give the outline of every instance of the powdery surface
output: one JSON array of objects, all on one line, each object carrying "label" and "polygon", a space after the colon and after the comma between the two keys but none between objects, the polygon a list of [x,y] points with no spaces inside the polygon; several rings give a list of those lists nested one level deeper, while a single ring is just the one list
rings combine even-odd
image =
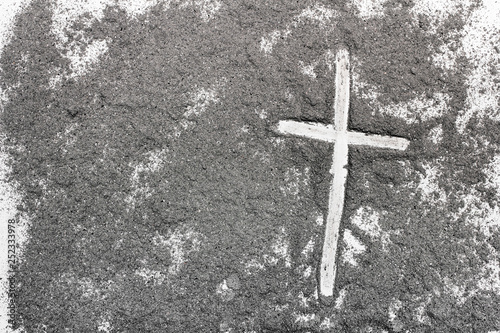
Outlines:
[{"label": "powdery surface", "polygon": [[345,246],[342,252],[342,261],[349,264],[353,266],[358,266],[357,258],[356,257],[366,251],[366,246],[361,243],[352,233],[349,229],[345,229],[344,232],[343,239]]},{"label": "powdery surface", "polygon": [[[16,29],[1,64],[6,79],[2,87],[4,131],[14,140],[6,146],[1,165],[10,157],[16,183],[4,184],[3,220],[15,216],[18,203],[25,211],[21,226],[30,226],[36,241],[27,245],[19,278],[22,286],[19,306],[26,332],[61,330],[112,332],[132,327],[137,331],[162,331],[197,332],[201,326],[219,332],[300,331],[358,331],[377,332],[462,329],[493,332],[500,330],[496,306],[500,300],[499,259],[500,138],[498,105],[500,96],[498,43],[500,6],[499,1],[416,1],[411,5],[393,1],[352,0],[336,7],[323,3],[256,4],[218,1],[57,1],[46,5],[36,1],[19,23],[21,27],[37,22],[37,29]],[[353,84],[350,129],[409,138],[413,143],[404,155],[359,147],[351,152],[336,297],[329,306],[319,302],[316,289],[332,146],[307,140],[276,137],[270,130],[278,120],[288,119],[330,122],[336,46],[347,45],[351,51]],[[197,316],[186,323],[186,314]],[[9,17],[4,26],[13,26]]]},{"label": "powdery surface", "polygon": [[463,33],[462,44],[458,51],[464,55],[474,63],[469,74],[467,75],[468,95],[466,108],[457,120],[457,127],[460,132],[463,132],[468,121],[474,116],[482,119],[486,117],[500,121],[499,103],[500,97],[500,82],[498,79],[498,74],[500,70],[500,53],[499,46],[500,23],[498,19],[500,15],[500,2],[497,0],[485,0],[479,8],[473,12],[468,20]]},{"label": "powdery surface", "polygon": [[367,19],[379,17],[383,17],[384,15],[383,6],[386,0],[354,0],[350,2],[353,7],[357,10],[357,15],[363,19]]},{"label": "powdery surface", "polygon": [[378,100],[382,94],[375,85],[370,85],[361,81],[358,71],[359,66],[355,65],[353,71],[353,85],[356,96],[366,102],[372,110],[372,115],[389,115],[403,120],[410,125],[418,122],[427,121],[442,117],[446,114],[448,107],[449,96],[442,93],[437,93],[431,96],[421,95],[404,102],[385,105]]},{"label": "powdery surface", "polygon": [[[15,184],[8,181],[8,177],[10,169],[7,165],[8,155],[4,148],[5,135],[0,133],[1,142],[0,143],[0,249],[0,286],[0,330],[6,330],[8,326],[8,296],[7,294],[9,286],[7,281],[9,268],[8,259],[8,220],[16,218],[16,206],[20,200],[19,195],[16,191]],[[0,56],[4,47],[9,41],[13,34],[12,29],[16,15],[30,2],[22,0],[7,0],[0,3]],[[17,245],[22,246],[27,240],[27,223],[16,225],[16,235]],[[8,102],[7,92],[4,88],[0,88],[0,112],[4,111],[4,104]],[[20,248],[17,248],[17,259],[21,258]]]},{"label": "powdery surface", "polygon": [[222,5],[220,1],[214,0],[121,0],[117,1],[109,0],[71,1],[61,0],[52,1],[53,11],[51,31],[56,37],[57,47],[66,59],[70,61],[69,71],[65,71],[60,68],[56,69],[57,74],[51,78],[51,86],[56,88],[63,78],[76,78],[84,74],[98,63],[101,57],[105,56],[108,50],[108,39],[90,39],[86,31],[95,23],[101,20],[105,14],[105,10],[111,6],[116,6],[126,12],[132,19],[149,12],[151,8],[161,4],[166,11],[172,5],[178,5],[182,8],[194,8],[198,10],[202,19],[208,21],[215,16]]},{"label": "powdery surface", "polygon": [[9,286],[7,279],[9,269],[7,248],[8,246],[8,225],[7,221],[14,218],[16,213],[15,207],[19,200],[19,199],[14,187],[7,180],[8,169],[6,166],[6,160],[8,156],[3,150],[0,155],[0,206],[0,217],[2,220],[2,231],[0,234],[0,245],[3,250],[1,253],[0,277],[2,278],[0,285],[1,290],[0,299],[1,304],[0,313],[0,327],[4,328],[8,326],[7,321],[8,320],[7,313],[8,298],[7,293]]},{"label": "powdery surface", "polygon": [[[336,17],[337,12],[322,5],[315,5],[315,6],[304,9],[300,14],[296,15],[286,27],[285,29],[273,31],[261,39],[260,48],[265,54],[269,54],[273,51],[273,47],[280,41],[285,41],[294,30],[307,23],[311,22],[325,28],[326,24],[333,23],[332,19]],[[308,75],[307,71],[311,71],[311,67],[305,72]]]}]

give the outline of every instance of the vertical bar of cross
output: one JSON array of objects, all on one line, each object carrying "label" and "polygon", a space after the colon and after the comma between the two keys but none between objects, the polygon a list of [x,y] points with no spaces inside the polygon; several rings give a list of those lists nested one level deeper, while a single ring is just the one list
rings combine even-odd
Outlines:
[{"label": "vertical bar of cross", "polygon": [[333,176],[330,189],[328,211],[326,221],[320,273],[320,295],[327,298],[333,296],[337,265],[339,229],[343,211],[345,192],[345,186],[347,178],[348,148],[348,137],[347,130],[350,86],[349,69],[349,55],[347,50],[343,48],[337,52],[336,59],[336,65],[334,115],[334,124],[336,132],[336,136],[333,155],[332,166],[330,172]]},{"label": "vertical bar of cross", "polygon": [[334,111],[334,123],[336,131],[342,133],[347,132],[348,116],[350,92],[349,59],[349,53],[345,48],[341,48],[336,55],[336,67],[335,88]]}]

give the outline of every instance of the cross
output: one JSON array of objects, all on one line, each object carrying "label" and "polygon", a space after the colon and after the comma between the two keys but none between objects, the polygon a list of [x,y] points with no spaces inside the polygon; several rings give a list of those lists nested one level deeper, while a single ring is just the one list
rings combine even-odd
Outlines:
[{"label": "cross", "polygon": [[300,122],[288,120],[283,120],[278,123],[277,130],[280,134],[291,135],[335,143],[330,172],[333,176],[330,187],[328,209],[320,270],[319,285],[319,292],[323,299],[328,299],[333,296],[334,285],[336,276],[336,263],[340,223],[342,218],[347,177],[348,145],[359,145],[400,150],[405,150],[410,143],[407,139],[396,137],[377,135],[372,135],[360,132],[347,131],[350,92],[349,61],[349,53],[345,48],[341,48],[336,55],[336,65],[334,115],[334,126],[318,123]]}]

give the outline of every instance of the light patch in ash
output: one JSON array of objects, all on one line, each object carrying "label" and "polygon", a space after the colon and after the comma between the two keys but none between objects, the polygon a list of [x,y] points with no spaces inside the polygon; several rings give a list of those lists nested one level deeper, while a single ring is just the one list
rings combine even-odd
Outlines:
[{"label": "light patch in ash", "polygon": [[173,3],[179,4],[179,8],[195,8],[200,14],[200,18],[206,22],[210,21],[222,7],[222,3],[216,0],[101,0],[73,1],[69,0],[54,0],[52,5],[53,11],[51,32],[56,36],[57,42],[56,46],[63,57],[69,60],[70,64],[69,72],[58,67],[54,69],[54,75],[50,80],[51,87],[56,89],[63,78],[71,78],[75,79],[87,73],[99,63],[101,58],[106,55],[110,39],[97,40],[89,35],[85,30],[91,28],[92,24],[103,19],[106,8],[116,6],[126,12],[130,19],[134,19],[141,15],[145,14],[155,6],[161,3],[167,11]]},{"label": "light patch in ash", "polygon": [[[158,172],[164,164],[166,159],[167,151],[165,149],[149,152],[146,156],[145,161],[132,166],[134,170],[130,178],[132,192],[124,199],[127,203],[127,210],[133,210],[138,203],[140,203],[151,195],[151,190],[147,180],[148,175]],[[154,184],[155,186],[159,184]]]},{"label": "light patch in ash", "polygon": [[313,273],[313,268],[310,264],[310,260],[313,253],[316,241],[317,236],[313,236],[308,242],[303,249],[301,253],[300,259],[303,264],[302,264],[297,268],[302,271],[302,274],[303,278],[307,279],[311,277]]},{"label": "light patch in ash", "polygon": [[267,110],[265,109],[256,109],[255,112],[259,117],[262,121],[263,120],[267,119],[269,114]]},{"label": "light patch in ash", "polygon": [[[312,80],[317,80],[316,67],[321,64],[325,64],[329,71],[333,71],[335,67],[335,60],[336,56],[335,53],[328,49],[324,54],[310,64],[305,64],[303,61],[299,61],[298,66],[300,72],[308,77]],[[290,94],[290,98],[294,98],[292,94]]]},{"label": "light patch in ash", "polygon": [[428,140],[434,144],[435,145],[440,144],[443,138],[443,129],[441,124],[433,128],[429,131]]},{"label": "light patch in ash", "polygon": [[[142,267],[136,271],[135,274],[143,278],[145,282],[152,282],[154,286],[155,285],[162,285],[166,278],[162,271],[154,270],[147,267]],[[142,263],[146,265],[148,263]]]},{"label": "light patch in ash", "polygon": [[157,5],[161,2],[167,9],[171,1],[169,0],[118,0],[117,4],[121,8],[125,10],[129,16],[134,17],[147,13],[152,7]]},{"label": "light patch in ash", "polygon": [[316,67],[317,63],[306,65],[301,61],[299,61],[299,66],[301,73],[307,76],[312,79],[316,79],[317,76],[315,72],[315,65]]},{"label": "light patch in ash", "polygon": [[291,259],[289,247],[290,247],[287,234],[285,229],[286,228],[282,227],[278,236],[275,240],[271,247],[274,254],[272,255],[264,255],[265,262],[272,265],[276,265],[280,259],[284,261],[286,267],[291,268]]},{"label": "light patch in ash", "polygon": [[[100,57],[107,53],[108,49],[108,44],[107,40],[98,40],[90,42],[91,41],[84,37],[78,42],[72,42],[64,57],[69,59],[71,63],[70,69],[72,73],[67,77],[74,78],[79,77],[87,73],[93,65],[97,63],[100,59]],[[57,77],[51,80],[51,84],[55,87],[58,81]],[[81,42],[86,43],[82,52]]]},{"label": "light patch in ash", "polygon": [[98,332],[109,333],[113,331],[113,328],[109,318],[102,318],[98,325]]},{"label": "light patch in ash", "polygon": [[[470,299],[481,292],[491,292],[495,294],[500,294],[500,270],[499,253],[491,246],[489,246],[489,253],[484,263],[479,271],[475,272],[476,276],[466,279],[458,279],[455,277],[443,277],[442,280],[445,288],[445,292],[451,295],[455,298],[458,305],[462,305]],[[468,260],[464,255],[463,261]]]},{"label": "light patch in ash", "polygon": [[2,0],[0,3],[0,13],[2,14],[0,20],[0,53],[1,55],[4,46],[9,42],[13,35],[12,30],[12,25],[13,27],[15,17],[27,6],[28,6],[31,0]]},{"label": "light patch in ash", "polygon": [[312,313],[294,313],[295,320],[294,321],[295,324],[300,327],[306,327],[317,321],[316,314]]},{"label": "light patch in ash", "polygon": [[229,276],[228,277],[228,278],[223,280],[217,287],[216,289],[216,293],[224,302],[228,302],[234,299],[234,298],[237,294],[238,291],[241,287],[241,283],[239,278],[237,274],[233,274]]},{"label": "light patch in ash", "polygon": [[300,306],[304,308],[308,308],[309,307],[311,302],[316,302],[314,301],[318,299],[317,290],[316,292],[308,297],[305,296],[303,292],[300,292],[298,296],[299,300]]},{"label": "light patch in ash", "polygon": [[382,232],[379,224],[380,214],[371,208],[369,207],[360,207],[351,218],[351,223],[355,225],[366,233],[372,238],[375,238],[380,236]]},{"label": "light patch in ash", "polygon": [[168,274],[173,275],[177,274],[185,263],[189,255],[200,250],[202,245],[203,235],[184,225],[182,229],[178,229],[171,231],[166,235],[164,236],[157,233],[153,238],[153,243],[157,246],[170,250],[171,259],[172,263],[168,269]]},{"label": "light patch in ash", "polygon": [[196,8],[200,15],[202,19],[206,22],[210,21],[217,13],[222,7],[222,2],[215,0],[190,0],[186,1],[180,1],[180,6],[181,8],[190,7]]},{"label": "light patch in ash", "polygon": [[486,185],[489,187],[494,189],[498,197],[499,196],[500,198],[500,155],[496,155],[490,163],[488,167],[485,171],[485,173],[487,177]]},{"label": "light patch in ash", "polygon": [[[484,265],[480,274],[480,278],[477,283],[477,287],[481,290],[486,291],[490,291],[496,294],[500,294],[500,262],[498,259],[494,260],[494,259]],[[496,258],[498,258],[498,251],[496,254]]]},{"label": "light patch in ash", "polygon": [[[472,63],[472,69],[466,72],[467,90],[466,108],[461,113],[456,122],[456,126],[460,133],[463,133],[470,119],[475,115],[481,118],[488,117],[495,120],[500,120],[498,109],[500,94],[500,83],[497,79],[500,68],[499,34],[500,30],[500,6],[497,0],[484,0],[468,14],[463,16],[466,21],[464,29],[457,35],[443,37],[450,40],[433,56],[434,64],[445,69],[457,70],[457,59],[464,57]],[[447,0],[441,1],[421,0],[415,2],[413,9],[416,19],[419,14],[423,14],[431,20],[431,28],[429,33],[434,33],[437,26],[450,16],[468,12],[476,2],[471,1]],[[455,42],[456,37],[459,37],[459,41]]]},{"label": "light patch in ash", "polygon": [[[266,269],[266,267],[275,266],[281,261],[283,262],[285,267],[288,268],[292,268],[292,260],[290,250],[290,243],[289,236],[285,228],[283,226],[275,237],[270,247],[271,253],[264,253],[259,259],[255,258],[242,262],[244,265],[246,274],[250,275]],[[315,269],[311,266],[309,262],[314,249],[316,236],[313,236],[304,247],[301,252],[300,260],[301,264],[297,267],[297,270],[302,271],[302,277],[308,279],[312,277]]]},{"label": "light patch in ash", "polygon": [[336,11],[321,5],[316,4],[313,6],[303,10],[296,18],[296,22],[302,22],[306,20],[310,20],[314,22],[318,22],[322,27],[330,23],[332,18],[334,18],[338,15]]},{"label": "light patch in ash", "polygon": [[447,199],[445,191],[441,187],[440,189],[438,181],[441,174],[441,170],[442,166],[439,160],[423,163],[422,166],[424,173],[419,175],[420,177],[420,181],[417,187],[417,190],[420,191],[423,200],[433,202],[434,204],[438,204],[442,205],[446,203]]},{"label": "light patch in ash", "polygon": [[[477,7],[475,1],[448,0],[439,1],[425,0],[416,0],[411,8],[414,18],[413,24],[417,25],[422,15],[429,20],[428,34],[435,34],[436,30],[449,18],[454,15],[463,15],[466,24],[463,30],[459,32],[453,31],[443,37],[443,45],[432,56],[435,65],[446,70],[460,70],[457,66],[457,60],[462,57],[470,61],[472,65],[472,69],[466,72],[467,95],[466,106],[461,112],[456,121],[456,126],[459,132],[463,133],[470,119],[475,115],[482,119],[486,117],[496,120],[500,120],[499,104],[500,96],[500,82],[497,78],[500,71],[500,60],[499,41],[498,37],[500,33],[500,7],[497,0],[483,0]],[[419,114],[420,110],[433,111],[428,116],[424,114],[422,120],[438,117],[446,110],[446,103],[449,99],[444,95],[437,95],[428,100],[422,96],[409,103],[398,105],[384,106],[381,112],[403,118],[409,123],[415,122],[414,114]],[[352,2],[358,9],[360,18],[383,16],[383,8],[374,4],[381,4],[377,1],[358,0]],[[374,101],[378,95],[376,87],[366,87],[360,82],[356,83],[357,73],[353,72],[355,93],[361,86],[365,92],[363,98]],[[375,109],[380,105],[373,105]]]},{"label": "light patch in ash", "polygon": [[436,92],[432,98],[429,98],[422,94],[422,95],[406,102],[391,104],[385,106],[377,105],[376,101],[373,102],[374,108],[374,114],[378,113],[397,117],[403,120],[408,124],[412,124],[418,121],[426,121],[441,117],[446,113],[449,97],[445,94]]},{"label": "light patch in ash", "polygon": [[57,140],[61,143],[61,149],[64,154],[68,154],[68,148],[70,149],[75,146],[74,145],[76,142],[76,135],[74,135],[76,131],[79,127],[79,124],[75,123],[68,125],[64,128],[64,133],[59,131],[56,135]]},{"label": "light patch in ash", "polygon": [[315,239],[310,239],[306,245],[301,253],[301,254],[304,259],[309,259],[311,255],[313,252],[315,243]]},{"label": "light patch in ash", "polygon": [[[497,0],[483,0],[471,13],[462,15],[466,22],[464,29],[460,32],[454,32],[447,36],[443,36],[446,42],[433,56],[434,65],[449,70],[461,70],[457,66],[457,59],[463,57],[472,63],[472,69],[466,72],[467,95],[466,106],[461,112],[456,121],[456,126],[459,132],[463,134],[470,119],[475,115],[482,119],[486,117],[496,120],[500,120],[500,114],[498,110],[500,95],[500,83],[497,78],[500,71],[500,54],[498,37],[500,32],[500,7]],[[434,34],[438,26],[451,16],[469,12],[476,5],[476,1],[442,0],[444,1],[418,0],[412,10],[415,14],[415,21],[418,21],[418,15],[424,15],[429,19],[431,24],[428,33]]]},{"label": "light patch in ash", "polygon": [[59,279],[53,282],[55,288],[63,288],[70,287],[74,288],[81,293],[81,298],[86,300],[99,301],[104,300],[110,291],[114,290],[115,286],[115,282],[111,280],[104,282],[97,282],[87,277],[79,277],[71,272],[66,272],[61,274]]},{"label": "light patch in ash", "polygon": [[342,307],[344,303],[346,295],[347,295],[347,290],[344,288],[339,291],[339,294],[335,301],[335,306],[334,304],[335,309],[340,310]]},{"label": "light patch in ash", "polygon": [[[495,294],[500,294],[500,272],[499,251],[490,244],[478,239],[481,233],[486,240],[500,231],[500,210],[497,205],[492,206],[480,199],[479,190],[474,186],[458,193],[457,196],[461,199],[462,205],[456,212],[449,213],[451,221],[459,221],[462,219],[468,224],[474,227],[478,234],[474,236],[473,242],[480,248],[483,244],[481,257],[482,263],[479,270],[475,271],[474,276],[467,279],[463,279],[452,277],[444,277],[443,280],[447,289],[447,292],[455,297],[458,304],[462,304],[475,295],[481,292],[491,292]],[[494,190],[498,199],[500,196],[500,183],[498,175],[500,174],[500,156],[496,156],[492,161],[484,172],[487,177],[486,182],[480,186]],[[462,259],[466,263],[469,259],[465,254]],[[474,256],[478,257],[479,253],[474,253]]]},{"label": "light patch in ash", "polygon": [[169,283],[171,278],[179,273],[191,254],[200,251],[202,244],[203,236],[199,233],[186,226],[168,232],[168,235],[161,235],[157,232],[152,239],[152,244],[160,252],[167,251],[170,255],[170,263],[167,268],[153,261],[147,256],[140,260],[142,266],[134,272],[135,275],[141,277],[145,283],[151,283],[154,285],[161,285],[164,283]]},{"label": "light patch in ash", "polygon": [[500,120],[499,104],[500,96],[500,82],[497,75],[500,71],[500,37],[500,6],[497,0],[485,0],[479,8],[475,10],[469,18],[464,31],[460,53],[464,54],[474,65],[472,71],[467,77],[467,108],[457,120],[457,127],[460,132],[464,131],[466,125],[473,115],[478,115],[479,118],[488,117],[495,120]]},{"label": "light patch in ash", "polygon": [[260,50],[266,54],[270,54],[271,53],[273,48],[278,42],[280,38],[286,38],[291,32],[288,30],[281,31],[279,30],[275,30],[267,35],[266,37],[262,37],[260,44]]},{"label": "light patch in ash", "polygon": [[[487,237],[489,237],[500,231],[500,208],[496,205],[492,206],[488,203],[481,200],[479,190],[474,187],[472,188],[467,188],[468,192],[463,191],[457,194],[462,201],[463,205],[455,212],[450,213],[451,217],[455,220],[465,217],[466,223],[470,224]],[[494,191],[497,198],[500,198],[500,182],[499,178],[500,170],[500,155],[497,155],[492,161],[484,172],[487,178],[483,186]]]},{"label": "light patch in ash", "polygon": [[315,224],[319,227],[323,226],[324,222],[324,218],[323,214],[317,214],[315,220]]},{"label": "light patch in ash", "polygon": [[[453,296],[459,305],[463,304],[472,297],[482,292],[491,292],[500,295],[500,270],[499,253],[492,245],[485,241],[500,231],[500,210],[498,206],[483,201],[480,191],[490,190],[499,198],[500,194],[500,155],[496,155],[483,172],[486,177],[485,182],[472,186],[466,186],[453,194],[460,204],[457,209],[451,210],[447,209],[446,213],[450,223],[464,223],[473,227],[476,233],[471,241],[484,252],[480,255],[475,252],[471,255],[475,257],[481,257],[482,263],[472,272],[474,277],[464,277],[464,275],[452,276],[443,276],[439,279],[443,282],[443,292]],[[416,187],[422,197],[422,201],[441,207],[447,207],[448,199],[446,192],[439,186],[439,180],[442,176],[445,159],[438,159],[422,163],[423,172],[420,176],[420,181]],[[460,259],[464,264],[470,259],[464,254]],[[434,296],[439,296],[440,291],[434,291]],[[422,315],[422,322],[429,322]],[[470,251],[477,251],[470,247]],[[426,303],[421,306],[426,307]]]},{"label": "light patch in ash", "polygon": [[236,294],[233,288],[229,287],[226,280],[224,280],[217,286],[216,290],[216,294],[218,294],[224,302],[232,301]]},{"label": "light patch in ash", "polygon": [[343,247],[344,247],[342,252],[341,259],[343,263],[347,263],[355,267],[358,266],[357,257],[358,256],[366,251],[366,246],[357,238],[353,235],[351,230],[345,228],[343,236]]},{"label": "light patch in ash", "polygon": [[186,109],[183,115],[183,119],[179,120],[179,125],[175,125],[171,138],[178,138],[183,132],[196,125],[196,118],[202,115],[219,102],[221,97],[219,96],[224,86],[225,79],[222,79],[221,83],[217,83],[207,88],[203,87],[199,88],[195,87],[195,91],[191,92],[188,100],[189,104]]},{"label": "light patch in ash", "polygon": [[245,271],[246,274],[250,275],[257,272],[265,269],[265,265],[262,261],[255,259],[250,259],[250,260],[244,263]]},{"label": "light patch in ash", "polygon": [[202,87],[195,92],[191,94],[191,98],[190,99],[193,104],[188,106],[187,110],[184,114],[184,118],[188,118],[192,116],[198,116],[206,111],[208,106],[212,103],[216,103],[220,100],[217,96],[217,91],[216,87],[211,87],[206,89]]},{"label": "light patch in ash", "polygon": [[135,271],[135,275],[142,277],[146,283],[151,282],[155,285],[160,285],[171,280],[168,280],[178,274],[187,261],[189,256],[194,253],[200,251],[203,242],[204,236],[197,232],[188,226],[184,226],[168,232],[166,235],[160,235],[157,231],[152,240],[153,246],[157,248],[159,252],[167,251],[170,255],[170,263],[168,267],[164,267],[152,261],[147,257],[141,259],[142,267]]},{"label": "light patch in ash", "polygon": [[397,103],[393,103],[385,105],[379,102],[378,98],[382,95],[376,86],[368,84],[362,81],[361,74],[356,70],[360,67],[357,65],[353,65],[353,90],[357,98],[363,99],[370,107],[374,116],[378,114],[393,116],[403,120],[408,124],[413,124],[422,121],[427,121],[441,117],[446,114],[450,98],[447,94],[441,93],[436,93],[430,98],[423,94],[408,101]]},{"label": "light patch in ash", "polygon": [[478,199],[480,193],[476,190],[471,190],[471,192],[467,194],[461,193],[461,198],[464,205],[455,213],[451,213],[451,216],[457,219],[461,216],[465,216],[466,222],[476,227],[486,236],[490,236],[494,231],[498,232],[500,225],[500,211],[498,206],[491,207],[489,204]]},{"label": "light patch in ash", "polygon": [[320,330],[325,331],[331,329],[333,326],[332,321],[331,319],[327,317],[328,318],[324,318],[322,322],[320,323],[319,328]]},{"label": "light patch in ash", "polygon": [[301,196],[300,195],[301,192],[308,189],[309,184],[310,172],[310,167],[305,167],[302,171],[295,167],[292,167],[287,170],[284,176],[284,181],[285,185],[280,187],[281,192],[288,197],[290,196],[300,200]]},{"label": "light patch in ash", "polygon": [[[76,78],[86,73],[98,62],[100,57],[106,53],[108,48],[106,40],[92,40],[84,33],[83,29],[79,31],[74,29],[73,27],[77,20],[83,24],[83,28],[90,28],[95,21],[101,20],[104,15],[104,10],[108,4],[108,1],[97,0],[85,1],[76,1],[56,0],[53,4],[53,10],[51,32],[56,38],[58,43],[56,45],[61,54],[70,61],[70,72],[66,72],[59,68],[55,69],[55,74],[50,80],[52,88],[56,88],[63,77],[72,78]],[[70,35],[75,39],[70,41],[69,36]]]},{"label": "light patch in ash", "polygon": [[284,29],[276,30],[269,33],[265,36],[261,38],[260,49],[263,53],[267,55],[272,53],[273,48],[280,40],[283,41],[289,37],[293,30],[302,24],[309,23],[309,22],[318,24],[322,28],[332,26],[332,20],[338,16],[338,14],[336,10],[320,5],[316,4],[305,9],[299,14],[293,17],[290,23],[288,23]]},{"label": "light patch in ash", "polygon": [[357,13],[359,18],[366,19],[370,19],[384,16],[383,4],[387,1],[385,0],[351,0],[350,3],[351,6],[357,9]]},{"label": "light patch in ash", "polygon": [[413,316],[414,320],[422,324],[429,325],[431,325],[431,319],[428,315],[427,307],[431,304],[432,300],[432,294],[425,294],[427,295],[419,296],[414,296],[413,302],[420,304],[419,305],[413,312]]},{"label": "light patch in ash", "polygon": [[[58,42],[56,46],[64,57],[70,61],[70,72],[63,71],[61,68],[57,68],[54,75],[50,80],[52,88],[56,88],[63,78],[77,78],[85,74],[93,68],[108,51],[108,45],[109,41],[106,39],[96,40],[85,33],[85,29],[89,29],[95,22],[101,21],[104,16],[104,12],[107,7],[115,5],[126,11],[128,15],[132,18],[145,13],[152,7],[161,1],[155,0],[123,0],[117,1],[105,0],[72,1],[64,0],[55,0],[52,5],[53,11],[51,31],[56,37]],[[74,24],[78,22],[82,25],[78,29]],[[169,2],[165,1],[167,8]],[[72,40],[68,39],[71,35]]]},{"label": "light patch in ash", "polygon": [[473,1],[465,0],[444,0],[440,1],[426,0],[416,0],[413,7],[411,9],[415,22],[418,22],[420,14],[429,19],[430,27],[428,33],[433,34],[436,32],[437,27],[452,15],[459,14],[469,9],[473,5]]},{"label": "light patch in ash", "polygon": [[401,332],[403,330],[403,326],[402,322],[398,319],[398,313],[402,307],[403,305],[402,301],[396,299],[389,305],[388,314],[389,321],[392,327],[393,331],[397,332]]},{"label": "light patch in ash", "polygon": [[390,233],[385,231],[381,228],[379,223],[380,217],[380,213],[376,211],[370,207],[359,207],[351,218],[350,222],[368,235],[372,240],[376,241],[380,241],[384,250],[387,251],[387,248],[390,243]]},{"label": "light patch in ash", "polygon": [[310,278],[312,275],[313,268],[311,266],[307,266],[303,271],[302,276],[306,279]]}]

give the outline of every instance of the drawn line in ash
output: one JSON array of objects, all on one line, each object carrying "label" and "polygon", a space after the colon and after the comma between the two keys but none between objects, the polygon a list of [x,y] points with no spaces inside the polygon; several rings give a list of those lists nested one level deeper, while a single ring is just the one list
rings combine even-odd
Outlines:
[{"label": "drawn line in ash", "polygon": [[345,190],[347,178],[348,150],[349,145],[360,145],[405,151],[409,144],[409,140],[403,138],[378,135],[372,135],[360,132],[347,131],[350,91],[350,71],[349,54],[346,48],[340,48],[336,55],[336,66],[334,114],[334,125],[326,125],[319,123],[301,122],[289,120],[283,120],[278,123],[276,131],[281,134],[298,136],[327,142],[335,143],[332,159],[332,164],[330,172],[333,176],[330,188],[328,209],[320,269],[319,292],[325,302],[329,303],[334,291],[337,266],[339,230],[342,217],[345,197]]}]

